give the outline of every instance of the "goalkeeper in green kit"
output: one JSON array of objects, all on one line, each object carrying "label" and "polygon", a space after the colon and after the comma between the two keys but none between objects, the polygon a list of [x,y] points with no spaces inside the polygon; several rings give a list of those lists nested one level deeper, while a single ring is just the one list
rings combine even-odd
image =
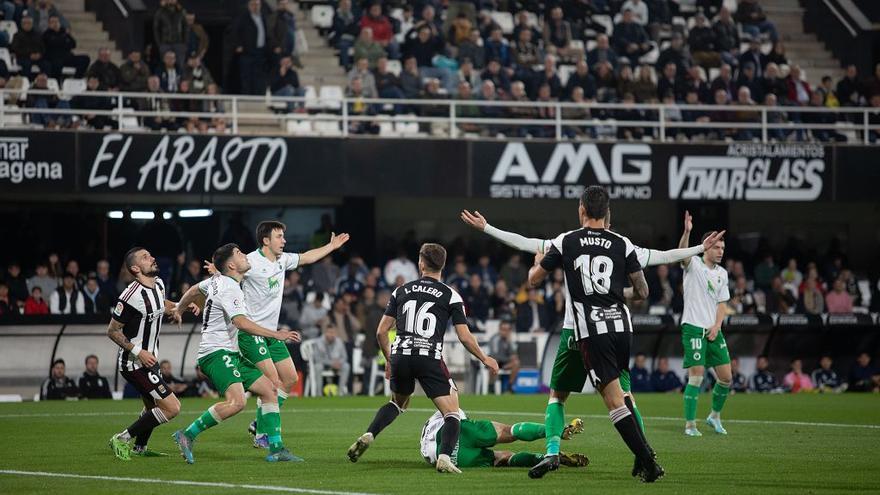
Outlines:
[{"label": "goalkeeper in green kit", "polygon": [[[681,320],[682,340],[684,351],[684,367],[688,373],[688,379],[684,394],[685,435],[696,437],[702,436],[695,424],[699,393],[706,367],[714,368],[717,380],[713,388],[711,411],[706,421],[718,434],[728,434],[721,422],[720,413],[729,394],[732,375],[728,347],[720,327],[726,314],[725,306],[730,297],[728,286],[728,272],[720,266],[726,244],[722,240],[706,251],[701,258],[696,256],[681,261],[684,268],[684,307]],[[692,216],[685,211],[684,230],[679,246],[687,245],[692,227]],[[714,234],[706,233],[704,238]]]},{"label": "goalkeeper in green kit", "polygon": [[[587,373],[573,336],[573,317],[570,304],[566,293],[566,311],[557,354],[554,361],[550,387],[550,396],[545,413],[546,441],[546,454],[550,456],[559,454],[559,445],[565,422],[564,413],[564,404],[571,392],[582,392],[587,380]],[[490,225],[480,213],[463,210],[460,218],[469,225],[495,238],[510,247],[532,253],[543,253],[545,248],[550,246],[550,241],[536,238],[527,238],[519,234],[502,230]],[[720,240],[725,232],[721,232],[709,237],[700,245],[688,248],[660,251],[634,246],[640,264],[644,267],[678,262],[700,254]],[[644,424],[631,392],[628,372],[621,370],[620,385],[625,394],[625,401],[639,425],[644,431]],[[638,476],[642,470],[637,460],[631,475]],[[605,220],[606,228],[610,228],[610,211]],[[535,477],[542,477],[543,473],[529,473]]]}]

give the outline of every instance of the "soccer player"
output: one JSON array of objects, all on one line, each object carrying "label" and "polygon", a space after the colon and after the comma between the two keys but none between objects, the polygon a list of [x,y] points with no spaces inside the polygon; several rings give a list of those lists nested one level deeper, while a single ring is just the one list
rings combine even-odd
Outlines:
[{"label": "soccer player", "polygon": [[[180,402],[162,378],[158,368],[158,343],[163,316],[170,315],[180,322],[175,303],[166,299],[164,284],[158,276],[159,272],[155,258],[143,247],[134,247],[125,254],[124,261],[126,268],[135,280],[122,292],[112,312],[107,336],[120,347],[117,362],[120,373],[141,395],[145,407],[139,418],[127,428],[110,439],[110,446],[117,458],[123,460],[130,460],[132,454],[143,456],[154,456],[165,455],[146,448],[154,428],[173,419],[180,412]],[[134,438],[134,448],[130,443]]]},{"label": "soccer player", "polygon": [[[647,285],[633,245],[627,238],[605,229],[605,221],[609,208],[608,192],[602,186],[589,186],[583,193],[578,210],[582,228],[561,234],[551,242],[546,254],[536,254],[535,264],[529,271],[529,284],[533,287],[539,285],[555,268],[563,268],[569,300],[573,310],[574,336],[590,380],[602,396],[613,424],[641,465],[640,476],[644,482],[654,482],[665,473],[654,458],[653,452],[626,402],[619,380],[621,370],[628,369],[632,334],[629,311],[624,302],[623,290],[628,277],[638,298],[646,298],[648,293]],[[538,478],[559,467],[559,456],[550,454],[528,472],[530,477]]]},{"label": "soccer player", "polygon": [[[510,425],[494,421],[469,419],[463,411],[459,410],[461,425],[458,443],[456,463],[458,467],[532,467],[543,459],[544,455],[539,453],[492,450],[493,446],[520,441],[534,441],[545,437],[545,426],[539,423],[523,422]],[[420,450],[423,457],[429,464],[435,465],[438,457],[444,423],[444,416],[438,410],[427,420],[422,430],[420,444]],[[589,460],[584,454],[574,453],[560,453],[560,464],[572,467],[587,467]],[[569,440],[574,434],[583,433],[583,421],[577,418],[564,428],[562,439]]]},{"label": "soccer player", "polygon": [[193,302],[203,306],[202,314],[203,324],[198,353],[198,364],[203,373],[208,376],[225,400],[212,406],[184,430],[175,432],[173,436],[186,462],[192,464],[194,460],[192,452],[193,444],[199,434],[241,411],[246,404],[245,389],[249,390],[262,401],[262,413],[258,430],[268,432],[270,452],[266,458],[269,462],[302,460],[285,449],[281,436],[278,391],[273,381],[264,376],[254,364],[240,355],[238,335],[239,331],[260,337],[277,339],[282,343],[287,340],[299,341],[299,334],[290,331],[266,329],[246,317],[245,298],[240,285],[245,273],[252,268],[247,257],[235,244],[227,244],[214,251],[212,262],[219,273],[190,288],[183,296],[177,306],[186,308]]},{"label": "soccer player", "polygon": [[[286,225],[277,221],[263,221],[258,224],[256,231],[257,242],[260,247],[246,256],[252,268],[244,274],[242,285],[248,318],[261,327],[272,330],[278,330],[284,288],[285,272],[319,261],[344,245],[349,239],[349,235],[332,233],[329,243],[321,247],[307,251],[301,254],[284,252]],[[258,367],[262,374],[272,381],[278,391],[278,406],[282,406],[297,379],[296,370],[286,345],[276,338],[238,333],[238,344],[243,357]],[[249,432],[254,435],[254,447],[268,448],[267,432],[258,432],[257,427],[262,411],[262,402],[258,399],[256,418],[250,425]]]},{"label": "soccer player", "polygon": [[[566,291],[565,316],[550,383],[550,397],[545,411],[546,445],[546,453],[550,455],[559,453],[560,436],[563,430],[564,420],[564,404],[571,392],[581,392],[586,384],[587,376],[580,353],[574,340],[574,320],[572,306]],[[526,237],[494,227],[478,212],[463,210],[460,218],[469,225],[491,236],[508,246],[535,254],[545,252],[553,241]],[[702,253],[723,237],[723,231],[706,239],[702,244],[690,248],[661,251],[634,246],[640,265],[644,267],[677,262]],[[629,371],[623,368],[620,372],[620,384],[625,396],[625,401],[644,432],[644,426],[640,413],[630,389]],[[637,458],[631,475],[638,476],[640,468]],[[610,209],[605,220],[605,228],[610,229]]]},{"label": "soccer player", "polygon": [[[393,292],[377,330],[377,338],[386,362],[385,376],[390,380],[392,400],[378,410],[368,429],[348,450],[348,457],[353,462],[357,462],[381,431],[392,423],[406,409],[417,380],[444,418],[439,452],[435,466],[438,472],[461,473],[451,457],[458,442],[460,427],[459,406],[456,387],[442,358],[443,339],[450,319],[459,339],[467,350],[489,369],[493,377],[498,371],[498,362],[484,353],[469,330],[461,296],[453,289],[441,281],[447,253],[440,244],[426,243],[420,249],[418,266],[422,277],[399,286]],[[393,345],[389,342],[388,332],[393,325],[398,330]]]},{"label": "soccer player", "polygon": [[[687,371],[688,379],[683,395],[685,423],[685,434],[694,437],[702,436],[696,425],[696,416],[699,393],[706,367],[714,368],[717,380],[713,388],[711,411],[706,421],[718,434],[728,434],[722,425],[720,415],[730,391],[731,377],[730,355],[721,328],[726,313],[725,306],[730,297],[728,286],[728,273],[720,264],[723,257],[725,245],[722,240],[706,251],[701,257],[696,256],[681,261],[684,268],[684,307],[681,319],[682,342],[684,350],[684,367]],[[693,225],[691,215],[686,210],[684,221],[684,231],[679,243],[679,247],[687,245]],[[712,233],[706,233],[702,238],[706,238]]]}]

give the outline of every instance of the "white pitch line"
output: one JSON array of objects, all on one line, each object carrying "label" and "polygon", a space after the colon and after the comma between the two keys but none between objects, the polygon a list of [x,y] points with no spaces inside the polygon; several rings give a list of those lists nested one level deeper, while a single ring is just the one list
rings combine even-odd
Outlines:
[{"label": "white pitch line", "polygon": [[92,475],[83,475],[77,474],[36,471],[0,470],[0,475],[26,476],[106,481],[112,481],[134,483],[162,484],[220,488],[257,490],[296,493],[303,493],[321,495],[372,495],[367,493],[323,490],[301,488],[284,486],[241,484],[214,482],[206,482],[186,480],[170,480],[127,477],[119,477]]},{"label": "white pitch line", "polygon": [[[777,420],[724,419],[724,423],[741,424],[772,425],[803,426],[808,427],[852,428],[862,429],[880,430],[880,425],[868,424],[855,424]],[[22,413],[0,414],[0,418],[78,417],[111,416],[130,416],[137,415],[139,411],[133,411],[127,412],[93,412],[71,413]],[[319,414],[334,413],[349,413],[353,412],[374,413],[377,409],[369,408],[307,408],[303,409],[291,408],[282,408],[281,412],[288,414],[302,414],[315,413]],[[525,416],[544,417],[544,413],[530,412],[467,410],[468,413],[481,416]],[[679,422],[683,419],[678,417],[643,416],[647,420],[669,422]],[[600,414],[589,414],[567,413],[567,416],[595,419],[607,419],[608,415]],[[409,408],[408,412],[433,413],[436,409],[426,408]],[[202,414],[202,410],[182,411],[180,415],[195,415]],[[241,414],[250,414],[255,413],[256,409],[244,410]]]}]

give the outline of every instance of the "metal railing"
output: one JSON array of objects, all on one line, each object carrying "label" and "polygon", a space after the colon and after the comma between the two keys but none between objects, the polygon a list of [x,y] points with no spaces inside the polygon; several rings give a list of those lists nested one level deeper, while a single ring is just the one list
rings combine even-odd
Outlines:
[{"label": "metal railing", "polygon": [[[70,95],[54,90],[1,89],[0,94],[0,128],[32,127],[33,116],[67,118],[74,121],[85,115],[104,116],[114,119],[117,130],[144,130],[146,119],[206,120],[221,119],[235,135],[242,132],[242,125],[264,125],[255,132],[266,133],[265,125],[277,125],[280,133],[343,136],[373,133],[383,136],[405,137],[410,136],[453,138],[466,137],[526,137],[556,139],[618,138],[668,141],[676,139],[708,141],[756,141],[764,143],[779,141],[829,141],[841,138],[867,144],[880,140],[880,107],[845,107],[841,108],[749,105],[715,105],[594,103],[441,99],[391,99],[336,96],[332,98],[89,91]],[[219,102],[218,111],[167,110],[144,110],[143,102],[171,106],[176,102]],[[103,109],[70,108],[78,103],[76,96],[107,97],[112,103]],[[28,98],[34,96],[58,97],[60,103],[54,108],[28,106]],[[289,123],[314,123],[307,130]],[[242,105],[252,108],[256,104],[262,111],[242,111]],[[809,116],[824,116],[825,121],[817,122]]]}]

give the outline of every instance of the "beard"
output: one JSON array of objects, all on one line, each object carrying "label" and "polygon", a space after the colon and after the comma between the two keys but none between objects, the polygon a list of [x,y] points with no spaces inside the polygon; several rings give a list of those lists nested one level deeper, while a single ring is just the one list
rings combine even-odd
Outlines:
[{"label": "beard", "polygon": [[159,271],[157,267],[151,267],[150,269],[144,272],[143,272],[145,276],[150,277],[155,277],[159,275]]}]

